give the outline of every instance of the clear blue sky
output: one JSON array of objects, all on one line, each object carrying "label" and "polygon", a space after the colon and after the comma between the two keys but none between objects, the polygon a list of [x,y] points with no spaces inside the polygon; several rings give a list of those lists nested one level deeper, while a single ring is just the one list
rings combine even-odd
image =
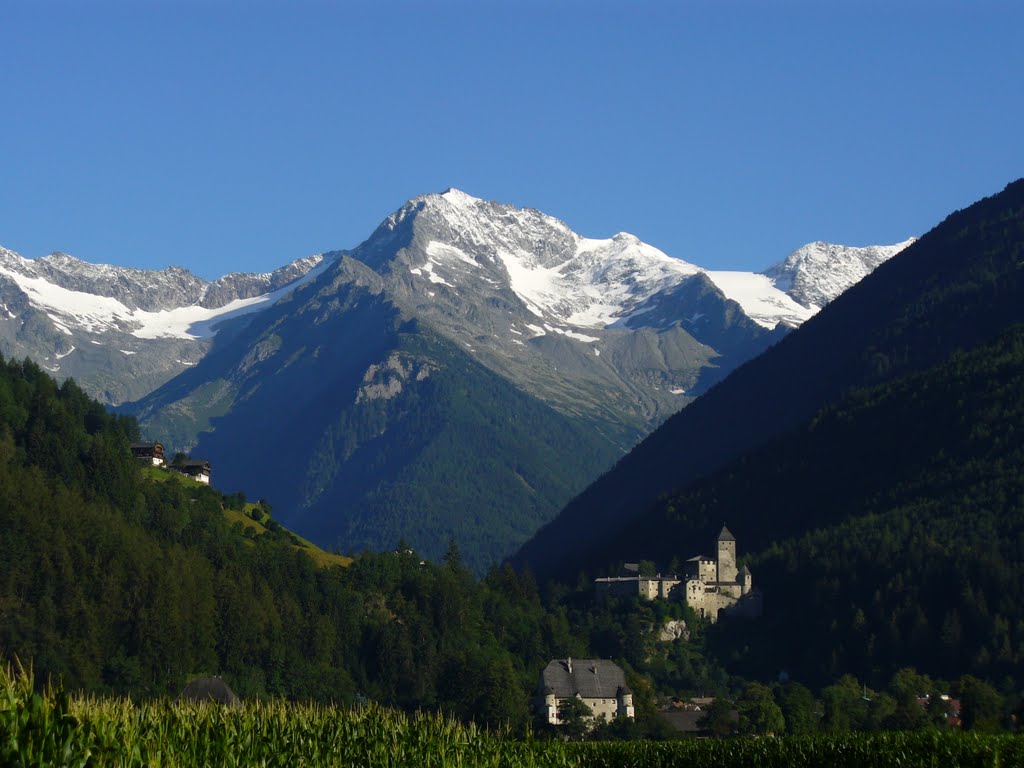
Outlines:
[{"label": "clear blue sky", "polygon": [[675,256],[714,268],[761,269],[807,241],[820,239],[855,245],[894,242],[923,232],[946,215],[1024,175],[1024,2],[868,1],[574,2],[570,0],[269,3],[242,1],[0,2],[0,243],[32,258],[60,249],[87,260],[152,268],[180,264],[207,278],[235,270],[265,271],[309,253],[355,246],[407,198],[455,186],[473,195],[542,209],[591,238],[627,231]]}]

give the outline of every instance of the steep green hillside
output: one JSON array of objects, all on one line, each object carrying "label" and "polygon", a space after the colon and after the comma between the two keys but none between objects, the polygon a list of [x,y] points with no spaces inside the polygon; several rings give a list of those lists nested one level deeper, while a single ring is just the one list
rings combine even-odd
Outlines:
[{"label": "steep green hillside", "polygon": [[[659,496],[676,491],[785,432],[797,429],[820,409],[841,399],[853,389],[874,385],[935,366],[955,351],[988,342],[1024,316],[1024,181],[1016,181],[1001,192],[951,216],[909,248],[886,263],[760,357],[749,362],[665,424],[576,499],[518,553],[514,562],[534,568],[540,575],[572,578],[578,569],[602,560],[603,554],[633,520],[654,507]],[[761,489],[764,494],[790,492],[773,486]],[[651,540],[662,534],[650,529]]]}]

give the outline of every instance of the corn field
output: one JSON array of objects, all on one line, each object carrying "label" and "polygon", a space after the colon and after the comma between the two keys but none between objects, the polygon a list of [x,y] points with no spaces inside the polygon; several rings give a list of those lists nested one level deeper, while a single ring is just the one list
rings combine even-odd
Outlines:
[{"label": "corn field", "polygon": [[495,767],[666,768],[673,766],[758,768],[770,766],[942,766],[1024,766],[1024,738],[1016,736],[981,736],[948,733],[868,734],[775,739],[693,740],[669,742],[574,743],[513,738],[508,734],[488,732],[437,714],[408,715],[373,705],[352,709],[281,702],[253,703],[232,709],[212,704],[178,704],[166,701],[139,704],[123,699],[76,698],[58,690],[34,691],[31,673],[0,666],[0,766],[117,766],[336,766]]}]

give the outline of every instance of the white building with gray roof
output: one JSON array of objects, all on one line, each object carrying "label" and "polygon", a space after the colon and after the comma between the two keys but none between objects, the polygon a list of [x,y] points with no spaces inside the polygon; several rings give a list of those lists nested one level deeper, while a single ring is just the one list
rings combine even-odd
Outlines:
[{"label": "white building with gray roof", "polygon": [[566,659],[552,660],[541,673],[536,707],[545,721],[553,725],[560,725],[559,706],[568,699],[577,698],[589,707],[596,721],[604,720],[609,721],[617,717],[635,718],[633,695],[626,682],[623,670],[612,661],[599,659]]}]

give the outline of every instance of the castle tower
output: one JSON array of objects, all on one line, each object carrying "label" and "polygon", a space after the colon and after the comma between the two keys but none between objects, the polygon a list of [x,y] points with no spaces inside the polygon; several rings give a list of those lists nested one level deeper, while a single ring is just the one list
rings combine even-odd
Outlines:
[{"label": "castle tower", "polygon": [[752,575],[748,567],[745,564],[739,573],[738,580],[741,586],[741,595],[745,595],[749,594],[752,588]]},{"label": "castle tower", "polygon": [[717,582],[722,583],[735,583],[737,579],[736,539],[724,524],[717,541]]},{"label": "castle tower", "polygon": [[617,708],[616,717],[635,718],[635,711],[633,703],[633,696],[631,690],[626,684],[617,688]]}]

